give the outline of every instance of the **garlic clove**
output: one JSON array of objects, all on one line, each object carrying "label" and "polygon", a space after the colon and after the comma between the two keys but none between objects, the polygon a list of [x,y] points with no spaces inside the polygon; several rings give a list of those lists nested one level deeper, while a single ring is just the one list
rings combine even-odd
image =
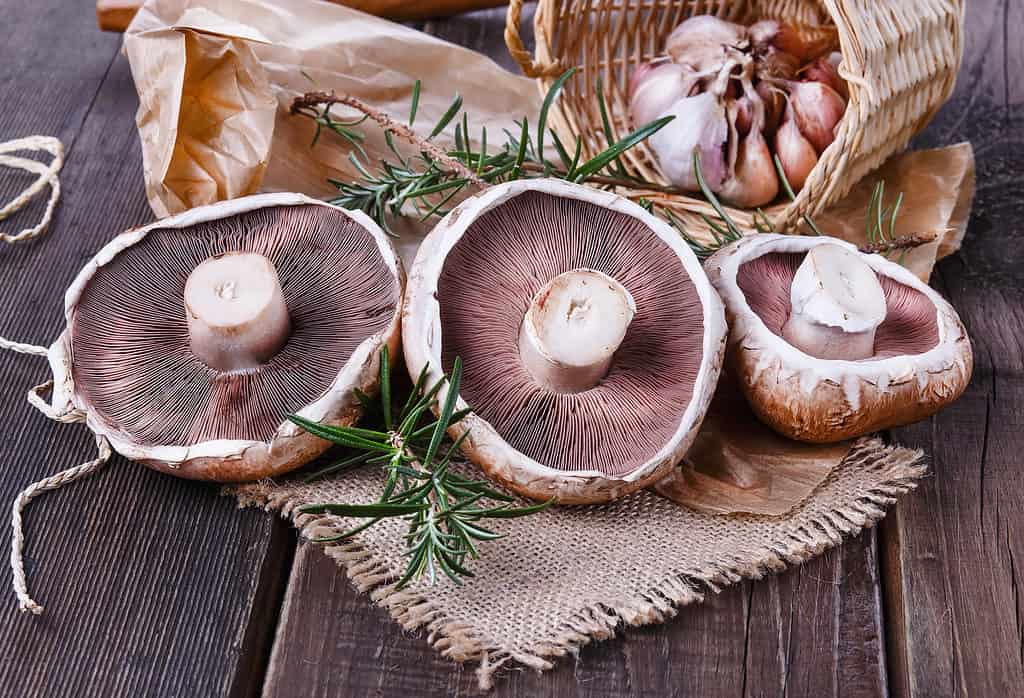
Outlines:
[{"label": "garlic clove", "polygon": [[846,102],[837,92],[827,85],[819,82],[788,82],[790,104],[799,130],[819,155],[834,141],[835,131],[846,109]]},{"label": "garlic clove", "polygon": [[764,105],[765,113],[764,131],[766,138],[771,138],[777,130],[786,106],[785,94],[779,89],[764,81],[760,81],[754,89]]},{"label": "garlic clove", "polygon": [[726,110],[718,96],[709,91],[698,95],[677,100],[666,113],[677,117],[647,140],[657,156],[662,171],[672,184],[683,189],[694,191],[699,189],[693,166],[693,154],[695,150],[699,153],[702,174],[709,187],[716,191],[724,182],[728,174],[727,162],[724,151],[729,138],[729,125]]},{"label": "garlic clove", "polygon": [[730,136],[734,139],[730,146],[730,169],[732,174],[717,191],[725,202],[744,208],[752,208],[769,203],[777,196],[779,184],[770,152],[762,131],[763,118],[763,106],[746,98],[751,120],[747,133],[741,137],[740,121],[744,107],[738,100],[731,105],[729,114],[731,126]]},{"label": "garlic clove", "polygon": [[775,199],[778,193],[779,184],[769,149],[762,133],[753,129],[743,140],[739,147],[734,174],[722,187],[719,192],[723,200],[733,205],[745,208],[753,208],[764,205]]},{"label": "garlic clove", "polygon": [[731,102],[728,108],[729,115],[735,127],[738,136],[742,138],[746,136],[750,131],[754,117],[754,106],[749,97],[743,96]]},{"label": "garlic clove", "polygon": [[800,191],[813,168],[817,163],[818,157],[814,148],[800,131],[792,114],[791,108],[787,107],[783,121],[775,133],[774,144],[774,149],[780,161],[783,171],[790,186],[794,192]]},{"label": "garlic clove", "polygon": [[745,43],[747,29],[741,25],[726,21],[710,15],[697,15],[687,19],[676,27],[666,40],[666,51],[675,62],[689,67],[696,71],[705,71],[725,63],[728,48],[741,46]]},{"label": "garlic clove", "polygon": [[671,106],[679,99],[687,96],[698,80],[697,76],[680,65],[667,61],[659,63],[652,62],[640,65],[634,72],[630,81],[630,114],[634,124],[638,127],[646,124],[666,114]]},{"label": "garlic clove", "polygon": [[836,68],[831,62],[829,57],[821,57],[801,68],[800,75],[804,82],[816,82],[824,84],[830,87],[845,100],[848,99],[848,88],[845,80],[840,77]]}]

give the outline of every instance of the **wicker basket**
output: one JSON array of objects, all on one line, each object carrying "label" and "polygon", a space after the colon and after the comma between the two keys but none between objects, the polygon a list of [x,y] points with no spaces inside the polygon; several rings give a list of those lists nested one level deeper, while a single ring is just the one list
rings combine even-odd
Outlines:
[{"label": "wicker basket", "polygon": [[[770,17],[794,25],[807,39],[831,35],[843,57],[839,72],[849,83],[850,100],[834,142],[823,154],[793,203],[773,205],[765,211],[780,229],[794,229],[803,214],[813,215],[842,197],[861,178],[893,154],[905,148],[910,138],[925,126],[952,91],[962,54],[963,0],[656,0],[539,0],[534,22],[536,56],[526,50],[518,30],[524,0],[511,0],[504,37],[512,55],[528,76],[537,77],[543,92],[571,65],[580,69],[566,85],[550,119],[562,139],[582,136],[583,154],[592,154],[607,146],[595,95],[598,76],[602,79],[616,139],[629,131],[627,81],[634,67],[662,53],[667,35],[687,16],[710,13],[743,24]],[[630,191],[629,196],[642,196],[670,206],[695,231],[703,228],[697,213],[711,210],[702,199],[685,195]],[[626,168],[650,181],[668,185],[649,149],[642,145],[625,155]],[[729,209],[740,225],[751,225],[751,212]]]}]

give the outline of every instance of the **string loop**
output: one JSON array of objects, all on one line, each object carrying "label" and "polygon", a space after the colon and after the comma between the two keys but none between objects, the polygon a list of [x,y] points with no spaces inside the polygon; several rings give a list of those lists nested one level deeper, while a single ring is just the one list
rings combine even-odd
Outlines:
[{"label": "string loop", "polygon": [[[0,208],[0,221],[22,209],[48,185],[52,191],[41,219],[36,225],[26,228],[15,234],[0,233],[0,241],[13,244],[33,239],[45,232],[52,218],[53,212],[60,195],[60,187],[58,175],[64,161],[64,149],[60,139],[38,135],[8,141],[0,144],[0,166],[23,170],[38,175],[35,181],[2,208]],[[53,157],[48,165],[33,159],[7,154],[19,151],[47,152]]]}]

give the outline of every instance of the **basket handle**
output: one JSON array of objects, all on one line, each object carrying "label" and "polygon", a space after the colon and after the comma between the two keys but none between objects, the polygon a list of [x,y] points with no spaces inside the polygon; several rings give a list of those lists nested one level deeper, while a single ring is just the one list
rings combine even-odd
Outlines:
[{"label": "basket handle", "polygon": [[521,14],[525,0],[510,0],[506,18],[504,37],[509,53],[518,64],[526,76],[531,78],[554,77],[564,72],[558,63],[543,63],[534,60],[534,56],[525,46],[522,40],[519,29]]}]

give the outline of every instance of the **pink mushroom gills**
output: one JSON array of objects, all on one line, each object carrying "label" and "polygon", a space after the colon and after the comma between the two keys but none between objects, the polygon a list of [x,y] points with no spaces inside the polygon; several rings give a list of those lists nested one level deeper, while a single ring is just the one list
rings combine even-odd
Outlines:
[{"label": "pink mushroom gills", "polygon": [[280,474],[311,461],[329,445],[284,420],[290,412],[334,426],[352,424],[361,414],[352,390],[375,391],[382,346],[397,350],[404,280],[400,263],[384,233],[362,213],[343,210],[296,194],[267,194],[198,208],[114,238],[81,272],[66,295],[67,328],[48,353],[55,378],[53,408],[84,413],[89,426],[124,456],[182,478],[222,481],[244,481]]},{"label": "pink mushroom gills", "polygon": [[695,256],[672,228],[631,202],[610,193],[555,180],[526,180],[495,186],[461,204],[437,225],[421,246],[412,270],[403,321],[403,343],[408,371],[416,376],[425,366],[432,381],[451,369],[456,356],[463,360],[459,407],[471,406],[473,413],[450,429],[453,438],[469,431],[462,447],[467,456],[491,477],[526,497],[570,503],[610,501],[659,480],[680,460],[690,446],[703,419],[719,375],[727,331],[723,308]]},{"label": "pink mushroom gills", "polygon": [[719,251],[706,262],[707,273],[724,302],[731,329],[727,362],[756,414],[775,431],[796,440],[819,443],[834,442],[924,419],[959,397],[970,380],[973,363],[970,340],[955,310],[936,292],[903,267],[876,254],[862,254],[852,244],[832,238],[783,235],[751,235]]}]

